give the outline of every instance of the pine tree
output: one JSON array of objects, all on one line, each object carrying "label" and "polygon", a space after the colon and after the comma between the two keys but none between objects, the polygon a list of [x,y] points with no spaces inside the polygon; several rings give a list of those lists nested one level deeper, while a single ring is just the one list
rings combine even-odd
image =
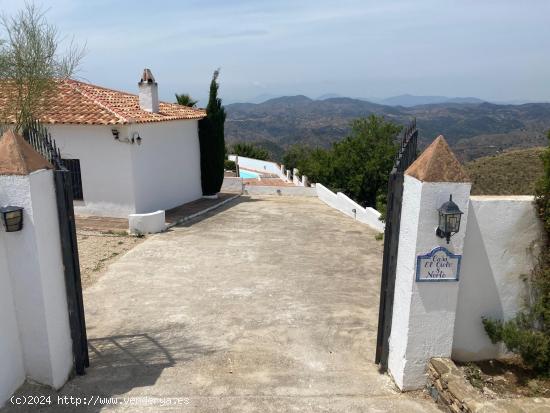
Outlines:
[{"label": "pine tree", "polygon": [[207,107],[207,116],[199,122],[199,134],[201,157],[201,174],[203,195],[211,196],[216,194],[220,191],[224,176],[224,156],[225,152],[224,123],[226,118],[226,114],[221,100],[218,95],[219,84],[217,80],[219,75],[219,69],[214,72],[210,86],[209,101]]}]

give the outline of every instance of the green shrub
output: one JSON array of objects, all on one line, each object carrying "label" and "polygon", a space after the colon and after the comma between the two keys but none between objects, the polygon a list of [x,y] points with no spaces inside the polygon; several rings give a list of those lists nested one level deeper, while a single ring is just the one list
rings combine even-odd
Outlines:
[{"label": "green shrub", "polygon": [[296,167],[313,182],[319,182],[333,191],[341,191],[363,206],[381,208],[385,207],[385,193],[387,189],[388,178],[394,162],[399,146],[396,138],[402,127],[379,116],[372,115],[367,118],[360,118],[351,122],[351,130],[349,136],[340,141],[333,143],[330,149],[316,148],[310,148],[300,145],[291,146],[283,158],[283,162],[287,168]]},{"label": "green shrub", "polygon": [[[545,150],[542,156],[545,169],[544,175],[537,185],[536,201],[540,218],[543,222],[546,233],[546,244],[542,249],[538,263],[529,278],[529,293],[526,308],[517,315],[514,319],[504,322],[500,320],[483,319],[483,324],[488,335],[493,343],[503,342],[510,351],[520,355],[527,366],[544,375],[550,375],[550,253],[548,247],[548,238],[550,234],[550,144]],[[550,143],[550,131],[548,137]]]},{"label": "green shrub", "polygon": [[262,160],[269,160],[270,156],[268,151],[262,148],[251,143],[240,142],[234,144],[231,149],[232,154],[245,157]]},{"label": "green shrub", "polygon": [[236,163],[233,161],[229,160],[225,160],[224,163],[224,169],[230,171],[235,171],[236,173]]}]

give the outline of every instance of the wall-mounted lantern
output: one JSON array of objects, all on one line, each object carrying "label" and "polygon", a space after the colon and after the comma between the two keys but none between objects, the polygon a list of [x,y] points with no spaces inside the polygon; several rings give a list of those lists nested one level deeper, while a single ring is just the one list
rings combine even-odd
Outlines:
[{"label": "wall-mounted lantern", "polygon": [[120,137],[120,133],[118,129],[114,128],[111,131],[114,139],[119,142],[133,144],[138,143],[136,144],[141,145],[142,139],[137,131],[133,133],[131,138],[127,137]]},{"label": "wall-mounted lantern", "polygon": [[138,143],[136,144],[141,145],[142,139],[139,134],[138,132],[134,132],[132,136],[132,138],[131,142],[134,143]]},{"label": "wall-mounted lantern", "polygon": [[450,241],[451,236],[455,234],[459,231],[460,227],[461,216],[463,213],[459,208],[457,204],[453,202],[451,193],[449,200],[446,202],[438,209],[439,217],[438,227],[436,231],[436,235],[441,238],[445,238],[448,244]]},{"label": "wall-mounted lantern", "polygon": [[15,206],[8,206],[0,208],[0,212],[3,224],[6,232],[15,232],[21,230],[23,225],[23,208]]}]

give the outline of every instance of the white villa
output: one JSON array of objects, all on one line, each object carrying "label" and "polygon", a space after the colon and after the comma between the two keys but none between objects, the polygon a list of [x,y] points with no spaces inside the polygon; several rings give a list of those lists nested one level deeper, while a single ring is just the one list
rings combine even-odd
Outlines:
[{"label": "white villa", "polygon": [[198,136],[198,121],[206,115],[205,111],[170,103],[159,102],[157,84],[149,69],[145,69],[139,85],[139,95],[113,90],[73,80],[65,81],[59,85],[57,97],[40,117],[40,121],[45,125],[59,147],[66,164],[72,173],[76,213],[101,216],[124,217],[134,213],[144,213],[169,209],[202,197],[200,162],[200,150]]}]

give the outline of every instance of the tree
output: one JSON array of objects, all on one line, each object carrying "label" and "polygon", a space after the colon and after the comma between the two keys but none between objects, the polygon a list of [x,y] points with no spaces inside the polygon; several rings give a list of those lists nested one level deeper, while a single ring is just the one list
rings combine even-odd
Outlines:
[{"label": "tree", "polygon": [[542,155],[544,167],[544,173],[536,187],[536,201],[540,218],[546,232],[546,243],[541,250],[538,263],[528,279],[529,292],[526,302],[526,307],[516,315],[513,319],[506,321],[483,318],[482,322],[489,337],[493,343],[503,342],[509,350],[520,355],[525,363],[534,370],[544,375],[548,375],[550,371],[550,251],[548,244],[550,237],[550,132],[548,132],[549,144]]},{"label": "tree", "polygon": [[176,93],[175,95],[177,103],[180,105],[190,107],[195,107],[198,102],[197,100],[192,99],[191,95],[189,94],[178,94]]},{"label": "tree", "polygon": [[352,122],[350,135],[343,140],[332,145],[331,149],[309,149],[305,147],[291,147],[285,156],[285,162],[295,163],[300,172],[306,175],[314,182],[318,182],[336,191],[341,191],[362,205],[375,207],[382,198],[380,195],[386,191],[388,179],[399,144],[396,138],[402,127],[386,120],[382,117],[373,115],[368,118],[358,119]]},{"label": "tree", "polygon": [[290,146],[283,156],[283,163],[287,169],[291,170],[298,167],[299,164],[304,164],[307,160],[311,152],[311,148],[305,145],[301,144],[295,144]]},{"label": "tree", "polygon": [[231,150],[232,154],[240,156],[252,158],[262,160],[268,160],[270,156],[268,151],[260,147],[250,143],[243,142],[239,142],[232,145]]},{"label": "tree", "polygon": [[20,131],[30,120],[39,118],[41,113],[48,105],[48,100],[55,95],[57,86],[60,81],[67,79],[74,75],[84,54],[84,48],[77,47],[72,41],[63,53],[59,52],[60,39],[56,27],[48,23],[42,10],[31,3],[26,3],[23,9],[11,17],[5,15],[0,18],[0,26],[3,30],[5,38],[0,41],[0,82],[8,91],[8,103],[5,107],[6,112],[1,114],[1,121],[5,123],[15,123],[15,130]]},{"label": "tree", "polygon": [[219,69],[214,72],[210,85],[209,100],[206,110],[208,115],[199,122],[199,137],[201,157],[201,177],[203,194],[208,196],[217,194],[220,190],[224,176],[225,141],[224,136],[224,125],[226,117],[225,109],[222,105],[222,101],[218,96],[219,84],[217,80],[219,75]]}]

